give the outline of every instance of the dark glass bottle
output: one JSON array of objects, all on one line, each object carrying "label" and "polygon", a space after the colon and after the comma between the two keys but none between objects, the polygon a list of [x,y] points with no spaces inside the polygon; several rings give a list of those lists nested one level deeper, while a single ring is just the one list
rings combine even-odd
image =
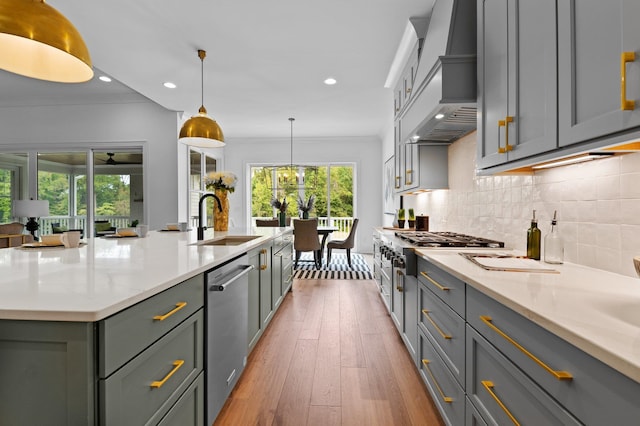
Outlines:
[{"label": "dark glass bottle", "polygon": [[535,210],[533,210],[533,216],[531,222],[531,226],[527,232],[527,257],[536,260],[540,260],[541,238],[541,232],[537,225],[537,220],[535,217]]}]

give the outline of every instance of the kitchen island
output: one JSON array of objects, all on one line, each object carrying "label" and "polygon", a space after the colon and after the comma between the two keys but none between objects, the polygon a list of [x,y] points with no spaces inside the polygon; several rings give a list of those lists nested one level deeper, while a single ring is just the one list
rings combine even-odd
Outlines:
[{"label": "kitchen island", "polygon": [[[255,228],[221,232],[206,231],[204,243],[233,235],[254,235],[250,241],[233,241],[227,245],[198,244],[195,232],[150,232],[146,238],[96,238],[75,249],[54,248],[12,249],[0,250],[0,376],[3,380],[0,386],[0,424],[50,424],[54,425],[119,424],[204,424],[205,412],[204,394],[206,347],[206,272],[243,255],[249,261],[253,253],[260,254],[258,267],[270,273],[272,250],[290,247],[290,228]],[[274,283],[282,283],[274,294],[286,290],[282,277],[274,277]],[[275,304],[259,303],[260,309],[276,310]],[[256,296],[268,293],[261,287]],[[260,285],[250,280],[249,286]]]}]

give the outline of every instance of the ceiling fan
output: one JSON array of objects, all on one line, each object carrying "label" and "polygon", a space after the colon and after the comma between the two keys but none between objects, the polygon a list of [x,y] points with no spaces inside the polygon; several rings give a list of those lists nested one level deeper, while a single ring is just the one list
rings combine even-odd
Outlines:
[{"label": "ceiling fan", "polygon": [[134,162],[117,161],[114,159],[115,153],[111,152],[107,152],[108,159],[104,160],[105,164],[110,165],[124,165],[135,164],[139,164],[139,162],[132,161]]}]

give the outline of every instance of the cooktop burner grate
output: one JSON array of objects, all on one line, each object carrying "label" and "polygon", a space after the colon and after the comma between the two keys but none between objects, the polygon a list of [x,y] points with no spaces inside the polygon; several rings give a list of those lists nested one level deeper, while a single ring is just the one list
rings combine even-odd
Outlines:
[{"label": "cooktop burner grate", "polygon": [[503,242],[452,232],[439,232],[409,231],[405,232],[399,231],[394,234],[405,241],[419,247],[466,247],[470,248],[477,247],[500,248],[505,246]]}]

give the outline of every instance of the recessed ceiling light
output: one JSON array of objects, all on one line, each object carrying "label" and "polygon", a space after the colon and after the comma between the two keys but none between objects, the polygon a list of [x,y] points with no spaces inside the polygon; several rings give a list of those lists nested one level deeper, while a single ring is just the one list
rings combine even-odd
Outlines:
[{"label": "recessed ceiling light", "polygon": [[100,80],[104,82],[110,82],[113,80],[107,76],[103,75],[99,77],[99,81]]},{"label": "recessed ceiling light", "polygon": [[175,84],[171,82],[166,82],[162,85],[164,85],[164,87],[168,88],[173,89],[177,87],[176,84]]},{"label": "recessed ceiling light", "polygon": [[335,85],[337,82],[338,81],[334,78],[331,77],[326,79],[325,78],[324,83],[327,85]]},{"label": "recessed ceiling light", "polygon": [[436,115],[435,118],[439,120],[443,118],[444,116],[444,114],[440,113]]}]

